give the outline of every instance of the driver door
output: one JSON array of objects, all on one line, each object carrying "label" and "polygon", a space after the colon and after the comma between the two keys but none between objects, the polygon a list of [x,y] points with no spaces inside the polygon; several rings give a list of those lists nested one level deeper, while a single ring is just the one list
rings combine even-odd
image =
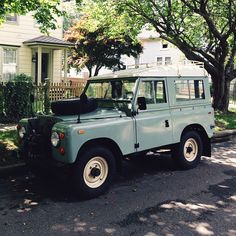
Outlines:
[{"label": "driver door", "polygon": [[135,117],[136,135],[136,151],[141,151],[150,149],[173,143],[172,142],[172,124],[168,98],[166,88],[167,88],[165,79],[155,78],[148,79],[146,78],[140,80],[137,92],[137,99],[141,97],[144,97],[146,102],[146,110],[139,110]]}]

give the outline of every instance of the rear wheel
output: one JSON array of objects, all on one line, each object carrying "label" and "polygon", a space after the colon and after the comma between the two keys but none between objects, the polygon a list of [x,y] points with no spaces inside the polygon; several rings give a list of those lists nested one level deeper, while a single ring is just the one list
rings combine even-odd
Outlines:
[{"label": "rear wheel", "polygon": [[79,156],[75,164],[74,169],[74,175],[75,189],[80,198],[92,198],[100,195],[107,191],[113,179],[116,169],[116,165],[114,156],[111,151],[103,147],[98,146],[85,151]]},{"label": "rear wheel", "polygon": [[189,131],[182,135],[180,144],[177,145],[174,149],[172,153],[173,158],[181,169],[190,169],[196,167],[199,163],[200,162],[203,150],[203,146],[201,136],[195,131]]}]

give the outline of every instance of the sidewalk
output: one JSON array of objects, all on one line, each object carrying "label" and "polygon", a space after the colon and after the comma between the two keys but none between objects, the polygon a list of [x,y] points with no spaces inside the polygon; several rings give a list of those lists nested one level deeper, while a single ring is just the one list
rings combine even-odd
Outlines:
[{"label": "sidewalk", "polygon": [[[225,130],[223,131],[219,131],[216,133],[214,135],[212,139],[212,143],[225,142],[223,141],[235,140],[236,142],[236,130]],[[4,174],[8,174],[22,171],[26,169],[25,163],[20,163],[11,165],[7,166],[3,166],[5,167],[0,166],[0,175]],[[16,128],[16,125],[8,124],[10,125],[4,125],[0,124],[0,131],[6,129],[12,129]]]}]

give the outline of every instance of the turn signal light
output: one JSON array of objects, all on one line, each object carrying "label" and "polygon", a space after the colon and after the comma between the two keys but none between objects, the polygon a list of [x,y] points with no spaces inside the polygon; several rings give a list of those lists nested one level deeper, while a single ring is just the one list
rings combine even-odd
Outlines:
[{"label": "turn signal light", "polygon": [[60,133],[59,136],[59,137],[61,140],[65,138],[65,134],[64,133]]},{"label": "turn signal light", "polygon": [[64,147],[60,147],[59,150],[60,154],[63,155],[65,154],[65,150]]}]

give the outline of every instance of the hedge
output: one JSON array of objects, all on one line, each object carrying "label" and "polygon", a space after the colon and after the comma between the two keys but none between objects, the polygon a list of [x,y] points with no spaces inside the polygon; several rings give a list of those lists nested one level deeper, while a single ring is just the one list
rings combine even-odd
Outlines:
[{"label": "hedge", "polygon": [[31,116],[32,114],[32,105],[30,99],[30,95],[33,94],[33,85],[31,77],[30,77],[26,75],[22,74],[17,76],[16,76],[14,80],[3,83],[0,84],[0,122],[16,122],[20,120],[21,118]]}]

